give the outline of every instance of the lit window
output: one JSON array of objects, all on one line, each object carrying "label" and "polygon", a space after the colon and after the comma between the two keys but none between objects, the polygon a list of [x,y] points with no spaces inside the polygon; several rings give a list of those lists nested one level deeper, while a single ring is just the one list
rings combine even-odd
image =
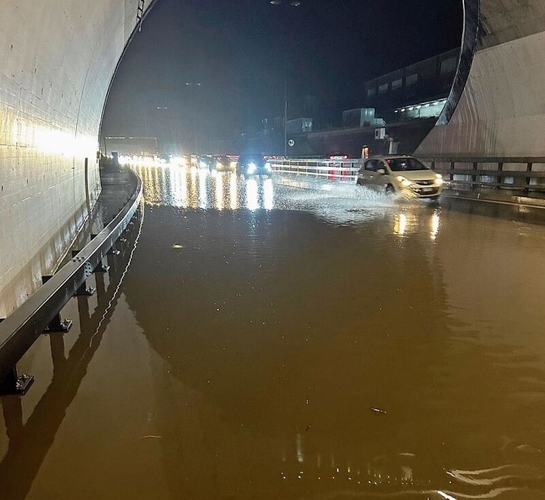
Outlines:
[{"label": "lit window", "polygon": [[369,88],[367,91],[367,95],[368,97],[375,96],[376,94],[376,89],[374,88]]},{"label": "lit window", "polygon": [[396,90],[402,87],[402,79],[396,79],[398,80],[394,80],[391,85],[392,90]]},{"label": "lit window", "polygon": [[386,84],[380,85],[379,88],[379,92],[380,94],[384,94],[384,93],[388,92],[389,86],[389,85],[387,82]]}]

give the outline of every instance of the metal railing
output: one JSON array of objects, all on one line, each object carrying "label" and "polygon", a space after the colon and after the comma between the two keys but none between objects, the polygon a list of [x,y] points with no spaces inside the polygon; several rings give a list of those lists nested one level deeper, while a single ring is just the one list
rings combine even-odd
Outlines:
[{"label": "metal railing", "polygon": [[502,189],[527,192],[545,192],[545,157],[419,157],[420,160],[444,176],[450,187],[455,188],[475,189],[482,188]]},{"label": "metal railing", "polygon": [[361,160],[334,160],[312,159],[303,159],[291,160],[271,160],[271,163],[273,171],[281,173],[298,174],[317,177],[323,177],[333,179],[348,180],[355,180],[357,174],[361,166]]},{"label": "metal railing", "polygon": [[[446,181],[446,188],[471,190],[481,188],[501,189],[526,192],[545,192],[545,157],[418,157],[421,161],[443,175]],[[296,160],[271,160],[272,167],[275,172],[345,180],[355,180],[363,160],[340,160],[298,159]]]},{"label": "metal railing", "polygon": [[135,190],[124,207],[102,231],[91,239],[87,245],[54,275],[44,280],[44,284],[26,301],[0,324],[0,384],[3,392],[23,392],[32,381],[31,377],[17,377],[16,365],[41,334],[67,330],[70,325],[60,320],[60,311],[74,295],[87,293],[86,280],[95,272],[105,271],[102,264],[104,258],[124,232],[137,210],[142,196],[142,184],[140,179],[134,172],[128,171],[135,185]]}]

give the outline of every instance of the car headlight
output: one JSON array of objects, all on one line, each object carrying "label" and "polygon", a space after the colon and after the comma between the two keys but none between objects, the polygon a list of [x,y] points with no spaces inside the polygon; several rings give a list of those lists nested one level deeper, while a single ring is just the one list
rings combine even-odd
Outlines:
[{"label": "car headlight", "polygon": [[436,185],[440,186],[444,184],[444,182],[443,178],[441,174],[436,174],[436,178],[435,183]]},{"label": "car headlight", "polygon": [[220,168],[222,167],[222,163],[218,162],[216,164],[216,168]]},{"label": "car headlight", "polygon": [[248,166],[248,174],[249,172],[251,174],[255,172],[256,168],[256,164],[254,163],[250,163]]},{"label": "car headlight", "polygon": [[397,176],[397,180],[400,182],[403,187],[409,187],[414,183],[402,176]]}]

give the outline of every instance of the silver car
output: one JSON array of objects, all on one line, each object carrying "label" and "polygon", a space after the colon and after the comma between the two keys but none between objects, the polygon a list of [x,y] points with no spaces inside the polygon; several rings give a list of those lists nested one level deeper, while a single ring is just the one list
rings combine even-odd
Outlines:
[{"label": "silver car", "polygon": [[444,182],[442,176],[424,165],[416,158],[409,156],[383,156],[366,159],[357,176],[357,184],[366,187],[380,191],[388,195],[398,194],[410,198],[426,198],[437,199],[441,194]]}]

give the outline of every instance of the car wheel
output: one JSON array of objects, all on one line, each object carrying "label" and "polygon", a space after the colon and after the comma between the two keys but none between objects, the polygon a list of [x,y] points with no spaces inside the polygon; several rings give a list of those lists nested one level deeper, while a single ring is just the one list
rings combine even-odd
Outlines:
[{"label": "car wheel", "polygon": [[386,186],[385,192],[386,196],[392,196],[395,194],[395,190],[393,186],[390,184]]}]

